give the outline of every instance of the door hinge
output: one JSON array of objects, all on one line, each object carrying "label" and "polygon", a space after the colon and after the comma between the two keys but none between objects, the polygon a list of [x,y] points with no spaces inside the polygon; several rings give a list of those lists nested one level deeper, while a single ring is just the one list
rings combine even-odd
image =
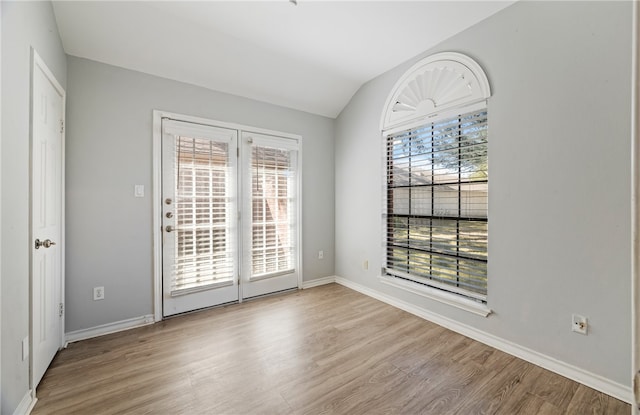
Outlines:
[{"label": "door hinge", "polygon": [[60,133],[64,133],[64,120],[61,119],[60,122]]},{"label": "door hinge", "polygon": [[640,410],[640,371],[637,371],[635,375],[633,381],[633,391],[635,403],[637,409]]},{"label": "door hinge", "polygon": [[240,155],[240,149],[241,148],[237,147],[237,157],[241,156]]},{"label": "door hinge", "polygon": [[61,303],[59,305],[59,317],[62,317],[64,314],[64,305],[65,304]]}]

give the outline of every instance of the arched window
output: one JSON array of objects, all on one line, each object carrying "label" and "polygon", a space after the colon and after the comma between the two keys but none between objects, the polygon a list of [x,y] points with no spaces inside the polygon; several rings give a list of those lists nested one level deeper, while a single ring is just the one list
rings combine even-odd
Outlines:
[{"label": "arched window", "polygon": [[423,288],[439,297],[484,303],[487,299],[488,223],[488,127],[487,100],[490,95],[488,80],[480,66],[470,58],[462,54],[449,52],[432,55],[422,60],[407,71],[396,84],[388,98],[382,116],[381,125],[384,141],[386,167],[383,217],[385,256],[383,274],[387,280],[415,291]]}]

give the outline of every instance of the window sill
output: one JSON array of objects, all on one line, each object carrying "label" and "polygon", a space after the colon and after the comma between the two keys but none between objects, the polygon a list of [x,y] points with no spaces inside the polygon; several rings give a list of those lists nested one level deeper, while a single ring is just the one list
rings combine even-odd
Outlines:
[{"label": "window sill", "polygon": [[393,277],[385,276],[380,276],[379,279],[382,283],[437,301],[472,313],[484,317],[486,317],[493,312],[487,306],[465,298],[463,298],[458,295],[449,293],[420,284]]}]

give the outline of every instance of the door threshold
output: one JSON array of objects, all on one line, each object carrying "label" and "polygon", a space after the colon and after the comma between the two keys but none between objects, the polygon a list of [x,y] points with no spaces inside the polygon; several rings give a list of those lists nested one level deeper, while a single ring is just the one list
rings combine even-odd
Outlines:
[{"label": "door threshold", "polygon": [[251,297],[242,299],[242,301],[238,300],[233,301],[215,305],[187,311],[167,316],[163,316],[162,320],[168,320],[177,317],[188,315],[205,311],[243,303],[257,300],[291,293],[299,291],[298,286],[293,288],[287,289],[274,292]]},{"label": "door threshold", "polygon": [[256,300],[268,297],[276,296],[280,295],[294,292],[299,290],[298,286],[293,288],[291,288],[264,294],[246,298],[242,299],[242,302],[247,302]]},{"label": "door threshold", "polygon": [[206,307],[196,309],[183,312],[162,317],[162,321],[178,317],[188,315],[204,311],[225,307],[231,305],[240,304],[239,299],[234,301],[228,302]]}]

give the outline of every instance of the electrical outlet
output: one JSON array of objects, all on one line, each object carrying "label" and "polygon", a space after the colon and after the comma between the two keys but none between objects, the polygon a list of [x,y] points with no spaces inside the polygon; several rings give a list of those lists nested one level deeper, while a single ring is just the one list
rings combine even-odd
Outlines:
[{"label": "electrical outlet", "polygon": [[324,253],[321,249],[319,252],[318,250],[318,259],[323,259],[324,257]]},{"label": "electrical outlet", "polygon": [[98,286],[100,287],[94,287],[93,292],[93,301],[102,300],[105,298],[104,287],[102,286]]},{"label": "electrical outlet", "polygon": [[580,334],[587,335],[588,327],[588,322],[587,318],[573,313],[572,318],[572,331]]}]

